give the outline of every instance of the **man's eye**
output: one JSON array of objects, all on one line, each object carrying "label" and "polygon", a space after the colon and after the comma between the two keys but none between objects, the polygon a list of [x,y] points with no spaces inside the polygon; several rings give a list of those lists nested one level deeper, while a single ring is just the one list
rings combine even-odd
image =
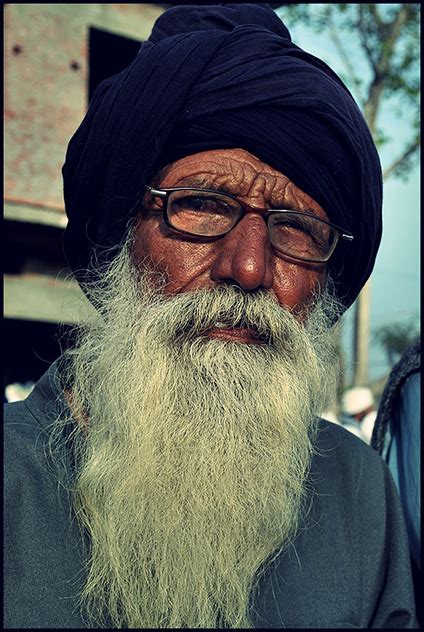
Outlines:
[{"label": "man's eye", "polygon": [[193,211],[200,212],[219,213],[221,214],[231,212],[231,207],[222,200],[214,197],[198,196],[190,196],[172,200],[172,208],[174,212],[179,211]]},{"label": "man's eye", "polygon": [[295,219],[281,219],[277,221],[273,224],[277,227],[284,228],[292,228],[300,230],[305,230],[303,223]]},{"label": "man's eye", "polygon": [[311,230],[309,226],[305,225],[303,221],[296,218],[282,218],[274,222],[274,229],[281,231],[294,232],[298,231],[302,233],[310,234]]},{"label": "man's eye", "polygon": [[273,223],[273,233],[278,242],[288,244],[295,249],[301,250],[305,249],[312,252],[319,253],[326,251],[333,237],[333,233],[328,226],[311,218],[298,216],[276,217]]}]

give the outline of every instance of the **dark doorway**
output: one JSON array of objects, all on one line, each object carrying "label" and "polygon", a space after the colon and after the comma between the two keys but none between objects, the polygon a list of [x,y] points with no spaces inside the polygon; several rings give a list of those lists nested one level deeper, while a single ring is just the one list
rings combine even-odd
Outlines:
[{"label": "dark doorway", "polygon": [[4,387],[13,382],[23,383],[29,381],[36,382],[50,366],[72,342],[72,327],[68,325],[35,321],[4,319],[3,323],[6,343],[3,347],[4,363],[5,368],[4,375]]},{"label": "dark doorway", "polygon": [[105,79],[120,72],[129,65],[136,55],[141,45],[140,41],[96,28],[90,26],[89,33],[89,82],[88,99],[90,101],[96,87]]}]

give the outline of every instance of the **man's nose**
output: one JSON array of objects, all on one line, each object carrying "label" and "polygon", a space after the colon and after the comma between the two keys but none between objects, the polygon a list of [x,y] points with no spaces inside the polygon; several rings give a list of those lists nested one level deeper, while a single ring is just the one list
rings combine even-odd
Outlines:
[{"label": "man's nose", "polygon": [[233,230],[217,242],[217,256],[211,270],[211,280],[235,284],[247,291],[253,291],[259,289],[271,289],[273,282],[273,255],[268,233],[268,228],[264,220],[261,216],[248,213]]}]

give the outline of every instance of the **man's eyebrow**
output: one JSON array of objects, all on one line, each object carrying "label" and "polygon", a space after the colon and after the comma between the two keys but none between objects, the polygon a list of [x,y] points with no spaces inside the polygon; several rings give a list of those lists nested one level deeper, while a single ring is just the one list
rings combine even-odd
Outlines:
[{"label": "man's eyebrow", "polygon": [[221,182],[218,186],[214,181],[214,179],[209,177],[206,175],[202,175],[198,174],[200,175],[188,176],[179,180],[176,186],[180,187],[183,186],[204,189],[210,189],[216,191],[221,191],[228,194],[235,196],[237,195],[237,192],[231,187]]},{"label": "man's eyebrow", "polygon": [[213,185],[213,180],[203,175],[197,175],[195,176],[188,176],[178,181],[178,186],[196,187],[205,188],[211,188],[216,189],[217,187]]}]

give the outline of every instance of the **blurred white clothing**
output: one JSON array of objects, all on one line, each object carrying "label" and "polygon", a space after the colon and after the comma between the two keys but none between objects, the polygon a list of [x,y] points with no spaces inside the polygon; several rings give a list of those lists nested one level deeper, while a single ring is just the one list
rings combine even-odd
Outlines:
[{"label": "blurred white clothing", "polygon": [[377,415],[377,411],[372,411],[365,415],[360,424],[361,433],[365,441],[369,444],[371,443],[371,439],[374,426]]},{"label": "blurred white clothing", "polygon": [[336,424],[341,425],[341,423],[337,417],[337,416],[331,409],[324,411],[321,415],[322,418],[326,420]]}]

